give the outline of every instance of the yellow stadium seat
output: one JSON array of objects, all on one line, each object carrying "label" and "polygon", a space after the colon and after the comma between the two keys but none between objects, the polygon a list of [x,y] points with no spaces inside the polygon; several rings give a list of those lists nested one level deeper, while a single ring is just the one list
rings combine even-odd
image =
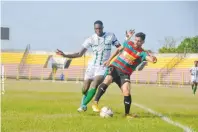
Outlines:
[{"label": "yellow stadium seat", "polygon": [[90,56],[85,56],[85,58],[83,57],[72,59],[71,66],[84,66],[84,62],[86,67],[87,66],[89,61],[92,57]]},{"label": "yellow stadium seat", "polygon": [[23,55],[22,51],[21,53],[16,53],[12,52],[14,53],[8,52],[4,52],[2,53],[1,54],[1,58],[2,64],[19,64]]},{"label": "yellow stadium seat", "polygon": [[194,66],[194,61],[197,59],[195,58],[187,58],[183,60],[174,68],[192,68],[190,67]]},{"label": "yellow stadium seat", "polygon": [[[19,64],[23,56],[23,52],[17,52],[19,53],[11,52],[2,52],[1,55],[2,60],[2,64]],[[26,64],[36,64],[43,65],[45,64],[47,59],[49,55],[47,54],[36,54],[30,53],[27,58],[26,60]],[[148,65],[144,68],[162,68],[174,58],[172,57],[156,57],[158,58],[158,62],[156,64],[148,63]],[[71,66],[87,66],[88,64],[88,63],[92,57],[92,56],[88,55],[90,56],[83,56],[79,58],[72,59]],[[186,58],[180,62],[175,68],[189,68],[193,66],[195,58]],[[115,56],[114,60],[116,58]],[[57,57],[59,57],[58,55]]]},{"label": "yellow stadium seat", "polygon": [[49,55],[45,54],[29,54],[26,61],[27,64],[37,64],[44,65]]}]

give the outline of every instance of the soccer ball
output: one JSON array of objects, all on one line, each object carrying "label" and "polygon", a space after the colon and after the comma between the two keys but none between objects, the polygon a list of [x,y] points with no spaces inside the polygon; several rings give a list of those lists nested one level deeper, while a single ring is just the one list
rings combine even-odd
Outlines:
[{"label": "soccer ball", "polygon": [[100,117],[105,118],[113,117],[113,111],[108,107],[106,106],[102,108],[100,112]]}]

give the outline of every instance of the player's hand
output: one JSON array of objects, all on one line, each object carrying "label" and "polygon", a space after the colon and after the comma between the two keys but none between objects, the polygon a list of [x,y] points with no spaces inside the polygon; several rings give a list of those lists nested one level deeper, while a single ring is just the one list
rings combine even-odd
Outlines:
[{"label": "player's hand", "polygon": [[57,49],[56,54],[59,55],[64,56],[64,55],[63,51],[59,50],[60,49]]},{"label": "player's hand", "polygon": [[111,61],[106,60],[108,61],[106,61],[102,64],[105,66],[109,66],[110,62]]},{"label": "player's hand", "polygon": [[157,62],[157,58],[154,56],[152,56],[153,60],[153,63],[156,63]]},{"label": "player's hand", "polygon": [[125,35],[126,33],[126,38],[127,40],[131,39],[131,38],[135,33],[135,29],[127,31],[126,31]]}]

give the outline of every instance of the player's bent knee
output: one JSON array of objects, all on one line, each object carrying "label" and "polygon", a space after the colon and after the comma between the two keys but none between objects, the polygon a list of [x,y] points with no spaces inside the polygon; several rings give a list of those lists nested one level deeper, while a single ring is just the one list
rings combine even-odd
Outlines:
[{"label": "player's bent knee", "polygon": [[102,82],[98,83],[100,82],[94,82],[91,86],[91,88],[96,88],[97,90],[98,87],[101,83]]},{"label": "player's bent knee", "polygon": [[104,78],[103,76],[99,76],[95,78],[91,85],[92,88],[96,88],[103,82]]},{"label": "player's bent knee", "polygon": [[82,94],[86,94],[88,90],[89,89],[86,89],[82,88]]},{"label": "player's bent knee", "polygon": [[123,95],[125,96],[129,96],[130,94],[130,90],[123,90]]},{"label": "player's bent knee", "polygon": [[89,88],[92,81],[93,80],[85,80],[83,85],[82,92],[84,95],[88,90]]},{"label": "player's bent knee", "polygon": [[129,82],[125,82],[122,86],[122,91],[124,96],[129,96],[130,94],[130,83]]},{"label": "player's bent knee", "polygon": [[110,85],[111,84],[113,79],[112,77],[113,76],[107,75],[104,80],[103,83],[107,85]]},{"label": "player's bent knee", "polygon": [[89,89],[89,85],[84,85],[82,89],[82,94],[86,94]]}]

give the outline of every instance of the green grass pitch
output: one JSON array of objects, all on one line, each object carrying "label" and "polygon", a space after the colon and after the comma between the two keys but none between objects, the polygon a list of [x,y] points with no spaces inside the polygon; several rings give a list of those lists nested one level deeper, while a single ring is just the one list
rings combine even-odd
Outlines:
[{"label": "green grass pitch", "polygon": [[[123,118],[124,109],[123,102],[123,97],[119,88],[114,84],[110,86],[105,95],[101,98],[100,107],[105,106],[111,107],[114,113],[114,117],[105,119],[101,118],[97,113],[92,112],[91,103],[90,103],[86,112],[82,113],[78,113],[77,110],[80,104],[81,98],[81,89],[82,85],[70,82],[66,83],[54,82],[24,81],[17,81],[7,80],[5,86],[6,93],[1,97],[1,122],[1,128],[2,132],[183,132],[183,130],[162,120],[161,118],[146,111],[132,104],[131,111],[132,113],[136,113],[141,117],[130,120]],[[190,86],[185,88],[172,87],[172,88],[159,87],[154,85],[138,85],[132,84],[132,101],[138,104],[144,105],[146,107],[161,113],[173,120],[191,128],[195,131],[198,131],[198,92],[194,97]]]}]

